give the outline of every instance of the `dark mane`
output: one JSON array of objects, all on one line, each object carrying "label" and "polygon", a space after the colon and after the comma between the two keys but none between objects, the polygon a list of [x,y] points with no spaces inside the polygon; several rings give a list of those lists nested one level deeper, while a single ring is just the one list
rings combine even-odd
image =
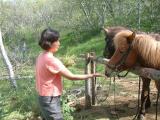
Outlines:
[{"label": "dark mane", "polygon": [[[123,30],[131,30],[129,29],[124,27],[118,26],[116,27],[111,27],[107,28],[108,30],[107,35],[106,33],[106,37],[108,37],[108,39],[113,39],[114,36],[119,32]],[[106,39],[105,38],[105,40],[106,40]]]}]

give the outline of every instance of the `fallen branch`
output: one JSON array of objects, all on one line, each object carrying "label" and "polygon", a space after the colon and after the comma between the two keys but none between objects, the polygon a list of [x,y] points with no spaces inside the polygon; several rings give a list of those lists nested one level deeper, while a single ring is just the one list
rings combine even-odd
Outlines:
[{"label": "fallen branch", "polygon": [[139,76],[151,79],[156,80],[160,80],[160,70],[155,69],[151,68],[148,68],[137,66],[135,68],[130,71],[133,72],[135,74],[139,75]]}]

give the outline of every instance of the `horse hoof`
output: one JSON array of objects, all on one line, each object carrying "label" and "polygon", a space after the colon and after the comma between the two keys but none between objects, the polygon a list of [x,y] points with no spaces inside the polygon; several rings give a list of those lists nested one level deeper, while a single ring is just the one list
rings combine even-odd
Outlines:
[{"label": "horse hoof", "polygon": [[142,114],[138,116],[137,120],[146,120],[144,114],[143,116]]}]

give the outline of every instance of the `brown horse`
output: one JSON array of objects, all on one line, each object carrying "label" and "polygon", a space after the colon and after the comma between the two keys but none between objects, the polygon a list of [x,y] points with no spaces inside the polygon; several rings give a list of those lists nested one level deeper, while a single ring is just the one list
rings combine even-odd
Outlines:
[{"label": "brown horse", "polygon": [[[115,26],[117,27],[113,27],[103,28],[103,29],[105,33],[105,42],[106,42],[103,55],[105,55],[103,56],[109,59],[112,57],[115,51],[115,47],[113,42],[113,38],[114,38],[116,34],[124,30],[129,30],[128,28],[120,26]],[[150,81],[152,80],[144,77],[142,77],[143,85],[142,84],[141,99],[141,108],[139,112],[139,116],[143,115],[142,116],[142,118],[145,113],[145,110],[149,108],[151,104],[150,99]],[[149,35],[150,35],[156,39],[158,41],[160,41],[160,35],[155,33],[149,33]],[[141,34],[146,34],[146,33],[139,31],[136,33]]]},{"label": "brown horse", "polygon": [[[131,68],[138,62],[141,66],[154,68],[156,69],[160,69],[160,60],[158,59],[160,56],[159,51],[160,53],[160,42],[156,41],[157,38],[158,40],[158,36],[157,34],[153,35],[140,34],[136,35],[131,31],[127,30],[122,30],[122,31],[116,34],[114,38],[114,45],[116,49],[115,50],[114,54],[111,58],[106,68],[106,73],[107,75],[112,74],[110,73],[116,69],[116,70],[121,71]],[[145,80],[149,81],[147,84],[144,84],[146,81],[143,80],[143,84],[141,99],[141,108],[139,112],[139,116],[143,117],[144,114],[145,116],[145,111],[146,105],[144,104],[147,99],[149,92],[149,88],[150,80],[151,79],[146,80],[148,79],[144,78]],[[156,81],[156,86],[158,90],[160,89],[159,84],[160,86],[160,83]],[[125,61],[123,63],[119,62],[121,61]],[[124,59],[126,60],[121,60]],[[145,87],[146,89],[143,88]]]}]

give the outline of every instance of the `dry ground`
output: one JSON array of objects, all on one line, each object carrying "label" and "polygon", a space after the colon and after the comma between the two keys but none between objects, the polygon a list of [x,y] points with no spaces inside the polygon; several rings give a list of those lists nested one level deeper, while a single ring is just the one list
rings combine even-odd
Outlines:
[{"label": "dry ground", "polygon": [[[138,93],[138,78],[134,79],[135,80],[125,79],[116,79],[116,86],[118,86],[115,90],[115,98],[114,95],[114,89],[113,89],[109,91],[109,95],[105,101],[99,102],[94,106],[93,105],[91,109],[87,109],[87,110],[83,108],[75,113],[74,118],[76,120],[132,120],[134,117],[136,115],[138,102],[137,103]],[[151,83],[150,89],[151,87],[151,100],[152,104],[150,109],[147,110],[146,119],[147,120],[155,120],[156,102],[156,91],[153,80]],[[104,93],[103,96],[104,94],[103,98],[101,95],[97,95],[98,99],[99,100],[103,99],[105,95]],[[159,109],[158,116],[158,120],[160,120],[160,106],[158,106],[158,111]],[[81,102],[83,106],[84,101],[81,101]],[[115,111],[116,108],[116,113]]]}]

